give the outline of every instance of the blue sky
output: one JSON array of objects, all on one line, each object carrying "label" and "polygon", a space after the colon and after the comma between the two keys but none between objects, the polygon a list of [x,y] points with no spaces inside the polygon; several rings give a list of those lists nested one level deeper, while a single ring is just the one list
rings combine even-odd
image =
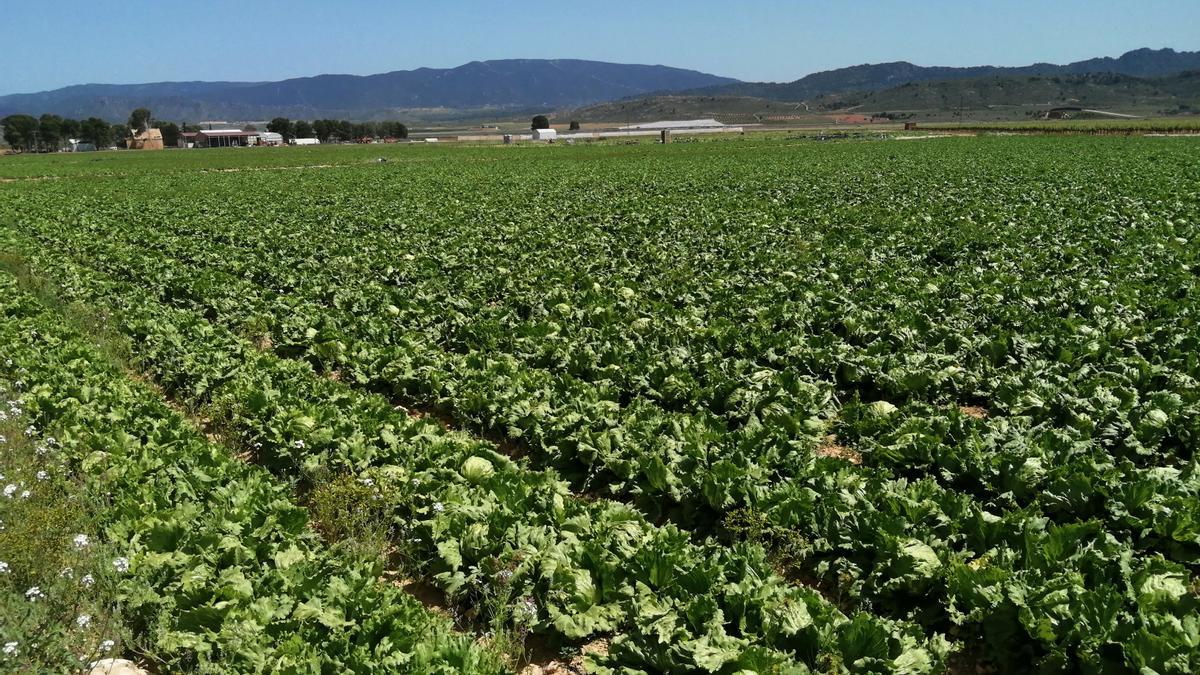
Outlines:
[{"label": "blue sky", "polygon": [[326,73],[366,74],[419,67],[450,67],[474,60],[505,58],[580,58],[632,63],[661,63],[750,80],[789,81],[815,71],[868,62],[907,60],[923,65],[1018,65],[1038,61],[1062,62],[1121,53],[1142,46],[1200,50],[1200,3],[1196,0],[1062,0],[850,2],[731,2],[662,0],[540,3],[487,1],[368,2],[361,0],[207,0],[193,3],[58,0],[51,9],[38,2],[5,2],[0,50],[0,94],[35,91],[88,82],[130,83],[169,80],[269,80]]}]

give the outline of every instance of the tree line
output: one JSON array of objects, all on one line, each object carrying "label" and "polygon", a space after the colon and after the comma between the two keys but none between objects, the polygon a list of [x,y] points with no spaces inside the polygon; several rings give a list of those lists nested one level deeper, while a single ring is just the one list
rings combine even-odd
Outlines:
[{"label": "tree line", "polygon": [[332,141],[350,141],[365,138],[408,138],[408,127],[399,121],[352,122],[345,120],[319,119],[311,121],[303,120],[293,120],[283,117],[276,117],[267,124],[267,130],[281,135],[287,140],[293,140],[297,138],[318,138],[323,144]]},{"label": "tree line", "polygon": [[[127,123],[113,124],[96,117],[78,120],[46,113],[38,117],[25,114],[14,114],[0,119],[3,130],[3,139],[12,149],[28,152],[52,152],[63,148],[71,138],[102,148],[123,144],[130,134],[152,128],[159,128],[166,147],[177,146],[181,133],[202,131],[199,126],[154,119],[151,110],[139,108],[132,112]],[[318,138],[322,143],[381,137],[408,138],[407,126],[398,121],[358,122],[326,119],[293,121],[280,117],[272,120],[267,126],[268,131],[279,133],[287,140],[298,138]],[[250,124],[245,130],[256,130]]]},{"label": "tree line", "polygon": [[152,127],[160,129],[165,145],[174,146],[184,131],[199,131],[198,127],[167,121],[155,120],[148,109],[140,108],[132,112],[127,123],[112,124],[96,116],[78,120],[51,114],[44,114],[39,117],[25,114],[14,114],[0,119],[0,123],[3,127],[3,139],[13,149],[28,152],[41,152],[56,151],[65,146],[70,138],[102,148],[116,144],[121,145],[134,132],[140,132]]}]

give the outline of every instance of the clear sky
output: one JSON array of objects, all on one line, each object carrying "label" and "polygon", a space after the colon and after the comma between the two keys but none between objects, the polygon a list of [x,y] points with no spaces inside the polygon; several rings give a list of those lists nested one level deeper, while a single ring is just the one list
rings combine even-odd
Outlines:
[{"label": "clear sky", "polygon": [[170,80],[271,80],[327,73],[367,74],[420,67],[450,67],[474,60],[506,58],[576,58],[685,67],[746,80],[789,81],[815,71],[868,62],[907,60],[922,65],[1020,65],[1038,61],[1061,62],[1115,55],[1140,47],[1200,50],[1200,0],[956,0],[799,1],[717,2],[710,0],[602,0],[598,2],[504,2],[497,0],[435,0],[422,2],[347,0],[213,0],[145,3],[128,0],[60,0],[51,4],[3,0],[3,35],[0,39],[0,94],[43,90],[87,82],[128,83]]}]

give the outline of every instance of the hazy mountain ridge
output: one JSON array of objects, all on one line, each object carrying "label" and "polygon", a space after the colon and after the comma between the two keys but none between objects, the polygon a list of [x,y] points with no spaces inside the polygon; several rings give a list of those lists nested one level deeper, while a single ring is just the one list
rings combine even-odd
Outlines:
[{"label": "hazy mountain ridge", "polygon": [[861,65],[815,73],[789,83],[753,83],[677,68],[568,59],[554,60],[524,59],[477,61],[446,69],[423,68],[362,76],[329,74],[271,82],[165,82],[125,85],[83,84],[45,92],[0,96],[0,116],[15,113],[53,113],[75,118],[94,116],[121,122],[134,107],[150,107],[159,118],[183,121],[268,119],[272,117],[374,119],[393,117],[428,120],[511,115],[534,111],[566,110],[661,95],[739,99],[738,107],[748,108],[750,99],[797,102],[862,92],[882,92],[908,84],[1006,77],[1073,75],[1111,73],[1147,79],[1200,69],[1200,52],[1143,48],[1115,57],[1095,58],[1063,65],[1040,63],[1016,67],[925,67],[906,62]]},{"label": "hazy mountain ridge", "polygon": [[1027,110],[1031,112],[1065,106],[1146,114],[1200,109],[1200,71],[1187,71],[1179,74],[1155,77],[1143,77],[1113,73],[1062,74],[1039,76],[996,76],[907,83],[886,90],[828,95],[813,100],[813,105],[821,109],[834,110],[854,107],[870,111],[947,110],[962,107],[966,110],[1005,107]]},{"label": "hazy mountain ridge", "polygon": [[990,76],[1032,76],[1099,73],[1112,73],[1141,77],[1165,76],[1192,70],[1200,70],[1200,52],[1181,52],[1168,48],[1158,50],[1143,48],[1128,52],[1119,57],[1101,57],[1062,65],[1042,63],[1013,67],[982,66],[966,67],[920,66],[904,61],[876,64],[866,64],[815,73],[788,83],[764,83],[742,82],[700,88],[684,93],[698,95],[731,96],[746,96],[781,101],[805,101],[819,96],[855,91],[872,91],[886,89],[913,82],[976,78]]},{"label": "hazy mountain ridge", "polygon": [[477,61],[448,69],[423,68],[372,75],[323,75],[272,82],[171,82],[127,85],[90,84],[73,86],[46,92],[0,96],[0,116],[18,112],[36,114],[48,112],[76,118],[94,116],[121,121],[133,107],[149,107],[162,119],[257,119],[278,116],[375,118],[397,109],[445,108],[462,109],[518,109],[575,106],[662,90],[679,90],[736,82],[735,80],[690,70],[653,65],[619,64],[569,59],[557,60],[514,59],[493,61]]}]

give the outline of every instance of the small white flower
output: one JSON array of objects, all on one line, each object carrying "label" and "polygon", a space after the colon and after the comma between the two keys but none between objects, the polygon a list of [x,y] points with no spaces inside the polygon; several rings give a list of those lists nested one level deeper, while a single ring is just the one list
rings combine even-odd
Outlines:
[{"label": "small white flower", "polygon": [[23,490],[19,496],[22,499],[26,499],[30,497],[32,493],[28,490]]},{"label": "small white flower", "polygon": [[74,578],[73,574],[73,569],[70,567],[65,567],[60,571],[59,576],[63,578],[70,579]]},{"label": "small white flower", "polygon": [[359,479],[360,483],[365,486],[374,486],[374,480],[370,478]]},{"label": "small white flower", "polygon": [[442,513],[445,509],[444,505],[440,502],[434,503],[432,508],[435,513]]},{"label": "small white flower", "polygon": [[537,603],[535,599],[527,596],[523,600],[519,607],[530,619],[536,619],[538,615]]},{"label": "small white flower", "polygon": [[49,449],[44,445],[39,445],[35,450],[35,454],[39,457],[44,456],[49,453]]},{"label": "small white flower", "polygon": [[49,477],[49,473],[44,470],[39,470],[36,475],[37,480],[42,481],[46,481]]},{"label": "small white flower", "polygon": [[3,647],[3,653],[7,656],[14,656],[18,653],[18,649],[19,643],[15,641],[6,642]]},{"label": "small white flower", "polygon": [[37,432],[36,428],[32,425],[28,425],[24,432],[25,436],[30,437],[34,436]]},{"label": "small white flower", "polygon": [[115,642],[110,639],[102,642],[99,647],[100,651],[105,653],[113,649]]},{"label": "small white flower", "polygon": [[19,486],[10,483],[6,485],[3,491],[3,495],[7,498],[12,498],[13,494],[14,494],[19,490]]},{"label": "small white flower", "polygon": [[7,573],[10,571],[10,567],[8,563],[4,561],[0,561],[0,573]]},{"label": "small white flower", "polygon": [[90,586],[94,585],[95,581],[94,577],[90,574],[86,574],[85,576],[81,578],[81,584],[85,586]]},{"label": "small white flower", "polygon": [[25,593],[25,597],[32,602],[45,597],[45,595],[38,586],[31,586]]},{"label": "small white flower", "polygon": [[90,541],[88,535],[84,534],[77,534],[73,539],[73,544],[76,549],[81,549],[85,548],[89,545]]},{"label": "small white flower", "polygon": [[297,449],[302,449],[306,447],[305,441],[301,440],[297,440],[293,442],[293,447]]},{"label": "small white flower", "polygon": [[0,421],[7,421],[8,419],[8,413],[4,411],[0,410]]},{"label": "small white flower", "polygon": [[53,447],[59,444],[58,440],[54,437],[47,437],[44,442],[49,446]]},{"label": "small white flower", "polygon": [[75,621],[76,625],[81,628],[86,628],[91,624],[92,618],[89,614],[81,614]]},{"label": "small white flower", "polygon": [[119,557],[113,561],[113,565],[117,572],[124,573],[129,570],[130,566],[128,558],[124,557]]}]

